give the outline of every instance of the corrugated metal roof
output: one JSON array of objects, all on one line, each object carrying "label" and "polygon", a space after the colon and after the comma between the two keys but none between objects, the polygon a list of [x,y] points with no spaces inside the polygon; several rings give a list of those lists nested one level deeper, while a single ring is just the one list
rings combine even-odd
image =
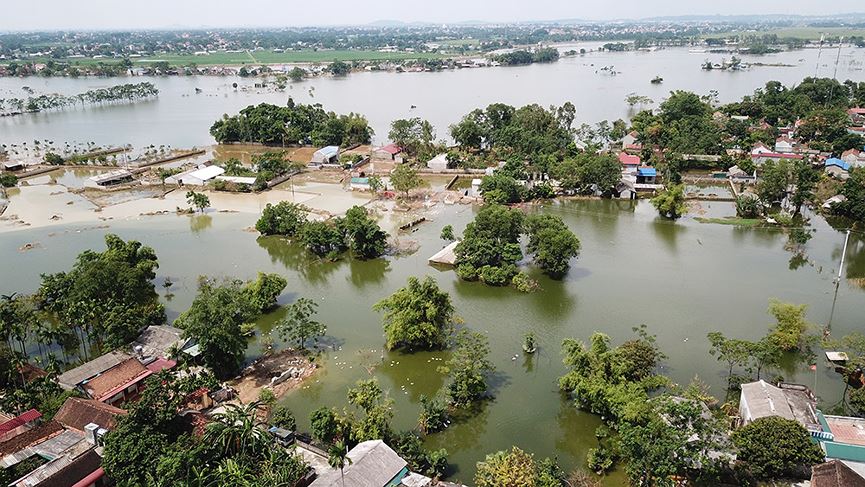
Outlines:
[{"label": "corrugated metal roof", "polygon": [[131,357],[131,356],[123,352],[117,351],[113,351],[89,361],[58,376],[58,383],[63,387],[67,389],[73,389],[85,381],[105,371]]},{"label": "corrugated metal roof", "polygon": [[309,487],[328,487],[332,486],[359,487],[385,487],[406,469],[407,463],[381,440],[370,440],[357,445],[347,455],[351,462],[344,469],[342,473],[337,469],[333,469],[315,480]]},{"label": "corrugated metal roof", "polygon": [[42,417],[41,413],[34,409],[32,409],[10,420],[0,424],[0,436],[21,426],[36,420]]},{"label": "corrugated metal roof", "polygon": [[637,173],[639,175],[637,176],[652,177],[656,176],[656,169],[651,167],[642,167],[644,168],[639,168]]}]

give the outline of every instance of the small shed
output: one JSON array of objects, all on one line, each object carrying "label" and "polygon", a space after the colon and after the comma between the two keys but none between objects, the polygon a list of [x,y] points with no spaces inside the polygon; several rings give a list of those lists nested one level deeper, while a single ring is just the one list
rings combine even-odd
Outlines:
[{"label": "small shed", "polygon": [[374,149],[372,153],[372,158],[381,161],[390,161],[400,163],[404,162],[402,157],[403,149],[396,144],[391,143],[387,145]]},{"label": "small shed", "polygon": [[471,191],[473,196],[480,196],[480,187],[482,183],[482,179],[477,178],[473,179],[472,178],[471,187]]},{"label": "small shed", "polygon": [[103,188],[125,183],[130,182],[134,179],[133,174],[129,171],[121,168],[120,170],[112,171],[87,178],[86,186],[91,187]]},{"label": "small shed", "polygon": [[354,191],[354,190],[361,191],[369,191],[371,188],[369,184],[369,178],[365,177],[354,177],[350,179],[350,189]]},{"label": "small shed", "polygon": [[26,167],[24,163],[20,161],[8,161],[3,163],[3,168],[7,171],[13,172],[22,170]]},{"label": "small shed", "polygon": [[339,146],[327,146],[315,151],[310,162],[315,165],[319,165],[338,164],[339,160]]},{"label": "small shed", "polygon": [[431,170],[435,172],[442,172],[448,169],[447,153],[442,153],[437,155],[433,158],[427,162],[427,167]]},{"label": "small shed", "polygon": [[657,173],[655,168],[651,167],[641,167],[637,169],[636,180],[637,184],[654,184],[656,181]]}]

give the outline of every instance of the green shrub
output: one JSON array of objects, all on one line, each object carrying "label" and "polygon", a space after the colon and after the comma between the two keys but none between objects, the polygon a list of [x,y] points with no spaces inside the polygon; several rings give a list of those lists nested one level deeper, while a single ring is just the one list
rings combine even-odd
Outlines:
[{"label": "green shrub", "polygon": [[518,290],[525,293],[529,293],[538,290],[539,284],[525,273],[523,272],[519,272],[512,278],[512,283],[515,287]]},{"label": "green shrub", "polygon": [[488,285],[497,286],[503,286],[509,284],[511,280],[517,272],[516,267],[511,265],[500,267],[486,265],[481,268],[479,273],[481,281]]},{"label": "green shrub", "polygon": [[460,264],[457,268],[457,274],[460,279],[468,281],[476,281],[479,277],[477,268],[471,264],[466,263]]}]

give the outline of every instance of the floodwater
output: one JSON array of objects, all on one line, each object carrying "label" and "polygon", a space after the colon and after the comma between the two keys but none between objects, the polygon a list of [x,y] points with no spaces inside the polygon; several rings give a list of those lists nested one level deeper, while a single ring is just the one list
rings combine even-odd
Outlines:
[{"label": "floodwater", "polygon": [[[630,92],[653,98],[655,107],[673,90],[689,90],[703,95],[717,89],[721,103],[736,100],[773,79],[791,85],[810,75],[833,76],[837,50],[824,50],[818,59],[818,50],[810,49],[759,56],[741,56],[746,63],[785,64],[793,67],[757,66],[742,72],[702,71],[699,66],[707,59],[717,63],[730,54],[690,53],[687,48],[672,48],[651,52],[590,52],[583,56],[563,58],[556,63],[518,67],[478,68],[429,73],[362,72],[342,78],[320,77],[292,84],[283,92],[252,88],[257,80],[232,77],[178,77],[148,78],[161,90],[158,99],[129,105],[99,106],[0,118],[0,144],[19,144],[41,140],[64,142],[92,142],[112,146],[131,144],[137,147],[166,144],[176,147],[202,146],[214,143],[207,129],[225,113],[232,114],[248,105],[266,102],[283,105],[290,95],[298,103],[318,103],[338,113],[357,112],[366,115],[376,133],[376,142],[385,142],[392,119],[423,116],[434,124],[439,138],[447,138],[447,127],[472,109],[492,103],[558,105],[570,100],[577,108],[577,123],[623,118],[632,114],[624,100]],[[138,78],[22,78],[0,78],[0,98],[26,97],[22,87],[27,85],[38,92],[71,94],[122,83],[145,81]],[[864,80],[865,49],[842,48],[837,71],[838,79]],[[566,47],[596,49],[598,43],[585,43]],[[601,74],[601,67],[610,66],[618,75]],[[650,84],[651,78],[663,76],[664,84]],[[237,91],[230,85],[239,83]]]},{"label": "floodwater", "polygon": [[[601,418],[576,410],[557,390],[556,380],[564,371],[559,350],[563,338],[587,339],[596,329],[610,335],[615,344],[631,337],[631,328],[645,323],[668,357],[662,371],[680,384],[699,376],[716,396],[723,397],[724,366],[708,355],[706,332],[720,330],[731,336],[756,339],[765,334],[772,319],[766,312],[769,297],[809,305],[808,319],[823,326],[830,320],[833,336],[862,329],[865,290],[844,278],[835,297],[833,282],[845,237],[821,219],[814,219],[815,236],[807,245],[809,263],[792,271],[783,233],[770,229],[749,229],[698,223],[689,216],[675,223],[659,219],[647,201],[563,201],[538,210],[561,216],[582,241],[582,252],[563,281],[552,281],[533,271],[543,290],[533,294],[459,281],[452,271],[440,271],[428,266],[425,260],[443,246],[438,233],[448,223],[460,233],[474,215],[473,207],[440,205],[432,208],[430,222],[418,226],[416,232],[397,236],[401,241],[416,240],[421,248],[416,254],[365,261],[320,262],[280,238],[260,238],[246,230],[256,218],[250,213],[143,217],[135,221],[113,221],[97,228],[66,225],[20,230],[0,234],[0,294],[36,291],[40,273],[66,270],[81,250],[103,248],[102,236],[109,231],[154,247],[160,262],[156,287],[163,294],[162,281],[171,278],[173,298],[165,301],[171,321],[192,303],[198,275],[253,278],[258,271],[281,273],[290,283],[278,302],[286,305],[302,295],[319,303],[318,319],[329,327],[319,373],[283,400],[294,412],[302,429],[308,428],[308,412],[323,405],[344,408],[347,387],[373,373],[395,401],[395,428],[406,429],[415,427],[421,394],[432,395],[445,381],[435,370],[447,352],[407,354],[383,351],[381,316],[371,310],[372,305],[405,284],[407,277],[432,275],[451,296],[458,314],[468,327],[488,335],[497,372],[492,382],[495,397],[445,431],[428,437],[427,446],[447,449],[454,467],[453,478],[471,482],[475,466],[487,453],[517,445],[539,457],[556,456],[567,469],[584,464],[586,451],[595,445],[594,432]],[[817,373],[808,370],[808,364],[791,362],[776,373],[814,387],[827,409],[839,401],[842,390],[840,379],[819,359]],[[855,233],[849,244],[844,277],[865,278],[865,239]],[[539,354],[526,358],[521,355],[522,336],[529,331],[538,336]],[[706,216],[725,216],[735,212],[731,203],[702,203]],[[283,309],[259,319],[259,333],[267,332],[285,314]],[[256,337],[248,352],[250,360],[260,353]],[[622,483],[621,472],[608,479],[609,486]],[[39,244],[34,250],[19,252],[25,243]]]}]

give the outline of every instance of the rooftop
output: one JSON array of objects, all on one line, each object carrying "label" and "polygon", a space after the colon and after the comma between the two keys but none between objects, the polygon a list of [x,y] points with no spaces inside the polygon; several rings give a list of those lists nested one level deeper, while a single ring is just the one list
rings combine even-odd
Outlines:
[{"label": "rooftop", "polygon": [[460,241],[455,241],[450,244],[439,251],[428,259],[428,262],[432,264],[455,265],[456,259],[455,249],[459,242]]},{"label": "rooftop", "polygon": [[133,383],[137,382],[152,374],[138,359],[131,357],[89,381],[83,386],[85,390],[93,399],[100,400],[110,397],[124,389]]},{"label": "rooftop", "polygon": [[741,396],[746,403],[753,419],[775,416],[797,421],[811,431],[820,431],[822,428],[816,414],[816,400],[808,388],[802,385],[781,383],[778,387],[761,380],[741,385]]},{"label": "rooftop", "polygon": [[847,172],[850,168],[849,164],[840,159],[836,158],[829,158],[824,163],[826,167],[835,166],[839,167]]},{"label": "rooftop", "polygon": [[861,418],[834,416],[825,415],[824,417],[831,433],[834,437],[834,441],[842,443],[865,446],[865,419]]},{"label": "rooftop", "polygon": [[58,383],[63,387],[67,389],[73,389],[85,381],[102,373],[127,359],[132,358],[128,354],[118,351],[113,351],[96,358],[75,368],[65,372],[57,377]]},{"label": "rooftop", "polygon": [[41,413],[34,409],[32,409],[18,416],[0,424],[0,436],[1,436],[21,426],[36,420],[42,417]]},{"label": "rooftop", "polygon": [[136,354],[139,350],[143,356],[158,357],[167,357],[170,349],[174,346],[181,347],[185,341],[182,337],[182,330],[171,326],[163,325],[156,325],[154,326],[148,326],[130,346]]},{"label": "rooftop", "polygon": [[125,410],[95,400],[70,397],[64,403],[54,416],[54,420],[66,427],[78,430],[83,432],[86,425],[92,423],[96,424],[107,429],[112,429],[116,423],[115,416],[127,414]]},{"label": "rooftop", "polygon": [[401,153],[403,149],[397,145],[393,143],[386,145],[376,150],[378,150],[383,151],[388,153],[394,155]]},{"label": "rooftop", "polygon": [[63,427],[57,421],[49,421],[21,434],[1,443],[0,444],[0,456],[5,456],[22,450],[25,448],[43,441],[46,439],[63,431]]},{"label": "rooftop", "polygon": [[811,487],[865,487],[865,480],[853,470],[841,461],[835,460],[830,461],[812,467]]},{"label": "rooftop", "polygon": [[188,176],[196,178],[203,180],[207,180],[215,178],[215,177],[223,174],[225,170],[218,166],[213,165],[198,169],[187,174]]},{"label": "rooftop", "polygon": [[620,153],[618,157],[621,164],[626,165],[639,165],[641,161],[640,156],[632,155],[624,153]]},{"label": "rooftop", "polygon": [[338,486],[353,487],[381,487],[388,486],[392,480],[406,470],[407,463],[381,440],[369,440],[356,445],[347,455],[351,462],[344,469],[344,478],[339,470],[333,469],[317,478],[310,487]]}]

